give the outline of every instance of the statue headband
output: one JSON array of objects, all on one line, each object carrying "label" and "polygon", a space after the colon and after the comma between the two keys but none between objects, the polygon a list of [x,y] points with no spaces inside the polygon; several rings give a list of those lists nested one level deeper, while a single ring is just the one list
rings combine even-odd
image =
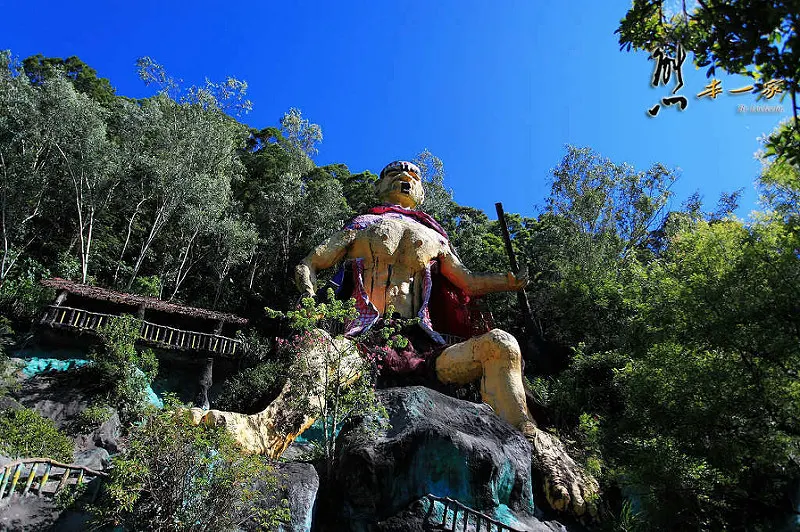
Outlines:
[{"label": "statue headband", "polygon": [[388,173],[394,170],[399,171],[407,171],[415,174],[421,178],[421,172],[418,166],[410,162],[404,161],[395,161],[388,164],[381,172],[379,178],[381,179]]}]

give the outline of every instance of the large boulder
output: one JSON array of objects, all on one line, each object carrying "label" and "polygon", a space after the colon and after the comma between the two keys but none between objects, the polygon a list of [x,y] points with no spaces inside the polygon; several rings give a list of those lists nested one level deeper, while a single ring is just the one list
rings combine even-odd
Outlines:
[{"label": "large boulder", "polygon": [[519,530],[550,530],[562,528],[559,524],[540,521],[533,501],[530,445],[521,433],[495,415],[489,406],[456,399],[423,387],[390,388],[377,393],[387,411],[389,427],[369,435],[362,425],[344,429],[340,437],[338,462],[331,485],[330,504],[326,506],[324,522],[336,523],[337,529],[355,531],[416,529],[420,511],[412,511],[427,494],[450,498]]},{"label": "large boulder", "polygon": [[289,532],[310,532],[319,484],[319,476],[312,465],[304,463],[289,462],[277,464],[277,471],[283,483],[282,491],[284,497],[288,500],[291,520],[289,526],[282,527],[282,531]]},{"label": "large boulder", "polygon": [[[265,509],[287,505],[290,513],[290,521],[279,525],[278,530],[282,532],[310,532],[312,524],[318,490],[320,483],[318,474],[311,464],[297,462],[283,462],[275,464],[275,471],[278,481],[277,491],[273,484],[259,480],[256,484],[256,489],[262,493],[260,505]],[[250,521],[244,525],[243,530],[260,530],[256,523]]]},{"label": "large boulder", "polygon": [[98,400],[91,383],[82,382],[69,371],[74,365],[69,365],[64,369],[59,367],[53,368],[51,362],[40,371],[30,371],[31,363],[25,369],[26,373],[20,381],[19,389],[14,392],[17,401],[26,407],[34,409],[41,415],[52,420],[58,428],[63,430],[74,439],[76,453],[97,448],[102,448],[113,454],[119,451],[118,441],[121,431],[121,424],[117,413],[113,410],[109,417],[98,426],[84,426],[79,422],[81,412]]}]

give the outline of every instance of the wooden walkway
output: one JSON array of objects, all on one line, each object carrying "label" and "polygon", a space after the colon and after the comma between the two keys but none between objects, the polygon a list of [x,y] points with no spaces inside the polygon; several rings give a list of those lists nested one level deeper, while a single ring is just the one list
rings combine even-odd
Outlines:
[{"label": "wooden walkway", "polygon": [[27,458],[16,460],[4,465],[0,471],[0,502],[11,499],[15,494],[24,497],[31,495],[38,497],[54,497],[66,487],[79,490],[96,478],[90,498],[92,503],[96,499],[103,481],[108,477],[107,473],[93,470],[87,467],[73,464],[64,464],[48,458]]},{"label": "wooden walkway", "polygon": [[[149,322],[144,320],[140,320],[142,324],[140,331],[140,341],[160,348],[207,352],[218,355],[231,357],[236,355],[237,351],[241,351],[241,341],[236,339],[214,334],[204,333],[182,330]],[[61,305],[49,305],[41,322],[52,327],[91,332],[97,332],[99,328],[118,316],[90,311]]]},{"label": "wooden walkway", "polygon": [[[431,501],[424,522],[425,530],[440,530],[454,532],[460,530],[465,532],[469,529],[478,532],[522,532],[467,506],[454,499],[447,497],[439,497],[429,494],[422,498]],[[436,517],[437,503],[443,507],[441,520]]]}]

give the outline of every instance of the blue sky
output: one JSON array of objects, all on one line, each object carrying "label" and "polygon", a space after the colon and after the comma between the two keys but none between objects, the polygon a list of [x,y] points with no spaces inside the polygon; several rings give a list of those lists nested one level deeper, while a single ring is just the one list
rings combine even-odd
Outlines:
[{"label": "blue sky", "polygon": [[[784,113],[739,113],[736,107],[756,105],[755,95],[721,95],[715,100],[695,98],[709,81],[687,60],[683,69],[688,106],[685,111],[663,107],[655,119],[645,112],[672,88],[649,86],[653,65],[646,53],[620,53],[614,31],[630,3],[626,0],[559,2],[553,0],[480,2],[474,0],[337,2],[255,2],[243,3],[146,1],[142,2],[27,2],[0,0],[4,21],[0,46],[22,58],[36,53],[62,57],[77,55],[110,80],[120,94],[139,98],[152,92],[136,78],[135,58],[149,55],[189,85],[232,75],[247,81],[254,110],[242,119],[253,127],[273,126],[290,106],[301,109],[304,116],[322,127],[324,137],[316,163],[346,163],[353,173],[367,169],[377,173],[391,159],[410,158],[426,147],[445,161],[446,183],[460,204],[481,208],[493,217],[495,201],[503,201],[506,211],[532,215],[547,195],[549,172],[563,158],[566,143],[589,147],[616,162],[627,162],[642,170],[657,161],[681,171],[673,204],[676,208],[692,191],[699,190],[710,210],[721,192],[745,188],[740,217],[758,206],[754,182],[761,166],[752,156],[760,147],[758,139],[789,114],[789,100],[783,101]],[[724,90],[748,85],[747,80],[720,76]]]}]

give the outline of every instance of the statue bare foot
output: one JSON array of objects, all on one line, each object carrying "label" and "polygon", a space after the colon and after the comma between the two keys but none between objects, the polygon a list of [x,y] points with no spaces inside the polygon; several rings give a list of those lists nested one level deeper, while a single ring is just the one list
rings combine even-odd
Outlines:
[{"label": "statue bare foot", "polygon": [[534,423],[528,421],[521,429],[533,448],[532,461],[533,468],[543,479],[545,496],[551,507],[558,511],[571,513],[581,521],[599,521],[599,487],[596,480],[570,457],[564,445],[558,438],[536,427]]}]

